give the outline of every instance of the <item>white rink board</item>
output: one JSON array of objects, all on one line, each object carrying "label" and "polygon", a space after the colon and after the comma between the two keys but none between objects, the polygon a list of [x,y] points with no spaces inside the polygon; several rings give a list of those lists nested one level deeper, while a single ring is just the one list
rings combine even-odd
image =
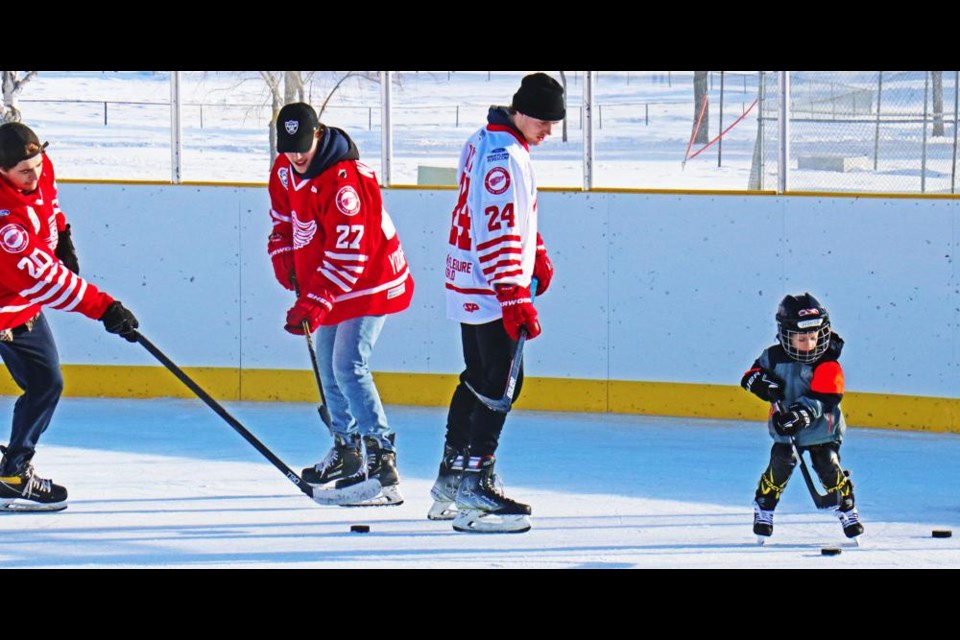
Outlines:
[{"label": "white rink board", "polygon": [[[775,306],[784,293],[813,292],[829,307],[836,327],[847,341],[844,362],[849,389],[854,391],[954,397],[958,386],[957,336],[958,276],[954,263],[959,205],[955,200],[556,192],[540,193],[541,228],[557,272],[551,291],[538,302],[544,332],[525,353],[529,374],[541,377],[731,384],[774,337]],[[146,335],[182,366],[307,369],[302,340],[285,333],[281,324],[294,295],[275,284],[265,249],[269,203],[265,187],[104,184],[61,184],[60,202],[73,226],[83,274],[136,311]],[[397,226],[417,285],[411,310],[389,318],[373,358],[376,371],[456,374],[461,368],[458,328],[444,317],[443,264],[454,190],[384,190],[386,204]],[[50,311],[64,364],[157,365],[143,349],[130,349],[81,316]]]}]

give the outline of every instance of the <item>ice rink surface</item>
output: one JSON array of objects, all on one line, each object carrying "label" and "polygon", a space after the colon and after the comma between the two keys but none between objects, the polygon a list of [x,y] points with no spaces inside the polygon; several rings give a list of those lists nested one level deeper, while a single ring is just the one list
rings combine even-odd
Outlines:
[{"label": "ice rink surface", "polygon": [[[0,568],[908,568],[960,568],[959,436],[851,428],[841,451],[843,467],[851,469],[865,531],[860,549],[848,544],[832,511],[816,511],[797,470],[777,511],[774,536],[760,548],[751,532],[753,491],[772,444],[762,423],[635,416],[515,411],[508,417],[496,463],[508,496],[533,505],[532,530],[523,534],[458,534],[445,522],[428,522],[429,492],[441,456],[445,409],[387,406],[392,428],[398,433],[398,459],[405,504],[386,508],[324,507],[307,497],[216,414],[198,400],[124,400],[64,398],[34,460],[38,473],[68,487],[70,508],[60,513],[1,515]],[[225,407],[295,471],[317,462],[331,442],[311,403],[224,403]],[[953,538],[932,538],[933,529],[959,529]],[[0,412],[9,417],[13,398],[0,398]],[[821,547],[843,548],[840,556],[822,557]],[[370,533],[350,533],[351,524],[369,524]]]}]

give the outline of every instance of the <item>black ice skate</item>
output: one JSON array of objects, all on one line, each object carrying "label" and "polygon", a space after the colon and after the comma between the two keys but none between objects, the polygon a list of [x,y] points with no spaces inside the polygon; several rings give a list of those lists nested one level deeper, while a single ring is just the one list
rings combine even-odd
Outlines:
[{"label": "black ice skate", "polygon": [[456,501],[457,514],[453,522],[453,529],[463,532],[488,533],[519,533],[527,531],[531,528],[529,517],[532,512],[531,507],[506,497],[499,485],[499,477],[494,473],[495,457],[490,455],[479,457],[471,457],[466,466],[457,492]]},{"label": "black ice skate", "polygon": [[864,532],[864,528],[860,521],[859,513],[855,506],[851,506],[846,510],[837,509],[836,513],[843,529],[843,531],[847,538],[851,538],[859,546],[860,542],[858,537]]},{"label": "black ice skate", "polygon": [[363,457],[359,438],[348,439],[335,433],[333,446],[323,459],[314,466],[302,469],[301,478],[310,485],[321,485],[352,476],[363,468]]},{"label": "black ice skate", "polygon": [[43,479],[36,475],[31,464],[25,464],[16,474],[0,476],[0,510],[11,512],[42,511],[59,511],[67,508],[67,491],[65,487],[55,484],[49,479]]},{"label": "black ice skate", "polygon": [[440,464],[437,478],[431,490],[431,497],[435,500],[427,515],[429,520],[451,520],[456,517],[457,511],[455,503],[464,467],[464,453],[445,444],[443,458]]},{"label": "black ice skate", "polygon": [[758,536],[757,540],[758,544],[763,545],[768,537],[772,536],[773,530],[773,523],[774,511],[762,509],[756,501],[753,503],[754,509],[754,515],[753,530],[754,534]]},{"label": "black ice skate", "polygon": [[[373,506],[397,506],[403,503],[403,497],[399,490],[400,477],[396,465],[396,449],[385,449],[380,446],[380,441],[375,438],[364,437],[363,441],[366,451],[366,465],[349,478],[338,481],[336,485],[337,489],[343,489],[365,480],[376,480],[381,488],[379,495],[367,500],[353,502],[341,505],[350,507]],[[390,434],[387,438],[392,446],[395,442],[395,434]]]}]

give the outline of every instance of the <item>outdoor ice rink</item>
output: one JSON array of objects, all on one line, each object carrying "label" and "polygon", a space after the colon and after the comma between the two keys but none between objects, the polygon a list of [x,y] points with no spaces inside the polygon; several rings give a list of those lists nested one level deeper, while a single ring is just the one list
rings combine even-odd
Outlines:
[{"label": "outdoor ice rink", "polygon": [[[771,445],[762,423],[582,413],[512,412],[504,432],[497,462],[509,496],[533,505],[532,531],[524,534],[490,535],[455,533],[448,523],[428,521],[429,493],[442,447],[445,409],[387,406],[392,427],[397,431],[404,505],[387,508],[321,507],[303,494],[224,421],[199,400],[124,400],[64,398],[34,460],[39,473],[69,487],[70,507],[64,512],[48,514],[5,514],[0,519],[0,545],[0,568],[873,568],[960,568],[960,511],[955,492],[960,480],[960,436],[850,428],[842,450],[844,466],[853,470],[858,504],[866,529],[861,549],[845,545],[841,556],[821,557],[820,548],[846,544],[835,516],[815,509],[797,470],[776,513],[774,537],[759,548],[751,531],[753,491]],[[330,443],[313,405],[304,403],[228,403],[224,406],[295,471],[320,459]],[[933,539],[932,529],[956,529],[954,538]],[[0,398],[0,414],[9,415],[13,398]],[[369,524],[369,534],[350,533],[351,524]]]}]

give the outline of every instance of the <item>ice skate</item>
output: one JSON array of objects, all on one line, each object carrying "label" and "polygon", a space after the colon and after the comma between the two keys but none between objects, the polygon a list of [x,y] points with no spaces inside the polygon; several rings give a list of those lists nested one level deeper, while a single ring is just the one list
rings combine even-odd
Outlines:
[{"label": "ice skate", "polygon": [[762,546],[773,533],[773,521],[774,511],[762,509],[756,501],[753,503],[754,509],[754,514],[753,531],[757,538],[757,543]]},{"label": "ice skate", "polygon": [[65,487],[55,484],[49,479],[43,479],[36,475],[31,464],[25,464],[17,473],[0,476],[0,511],[7,512],[52,511],[59,511],[67,508],[67,491]]},{"label": "ice skate", "polygon": [[347,438],[339,434],[335,434],[333,446],[323,459],[312,467],[303,468],[301,475],[302,479],[309,484],[319,486],[338,480],[352,476],[362,469],[364,461],[359,438]]},{"label": "ice skate", "polygon": [[[380,446],[380,442],[375,438],[364,437],[363,442],[366,449],[366,467],[359,469],[353,476],[338,481],[336,485],[337,489],[343,489],[363,481],[376,480],[381,488],[379,494],[369,499],[344,504],[340,506],[355,507],[384,506],[400,506],[404,500],[399,488],[400,477],[396,465],[396,451],[392,449],[385,449]],[[390,434],[387,438],[392,446],[395,441],[395,434]]]},{"label": "ice skate", "polygon": [[837,509],[836,513],[846,537],[851,539],[859,548],[860,540],[859,536],[863,534],[864,528],[860,521],[859,513],[855,506],[851,506],[846,510]]},{"label": "ice skate", "polygon": [[443,458],[440,464],[437,478],[431,490],[431,497],[435,500],[426,517],[431,520],[452,520],[458,515],[455,502],[464,467],[464,457],[463,452],[457,450],[452,447],[445,445]]},{"label": "ice skate", "polygon": [[453,529],[461,532],[484,533],[519,533],[528,531],[531,527],[529,517],[532,512],[531,507],[508,498],[503,494],[498,477],[494,471],[495,457],[491,455],[480,457],[471,457],[465,468],[456,497],[457,514],[453,521]]}]

